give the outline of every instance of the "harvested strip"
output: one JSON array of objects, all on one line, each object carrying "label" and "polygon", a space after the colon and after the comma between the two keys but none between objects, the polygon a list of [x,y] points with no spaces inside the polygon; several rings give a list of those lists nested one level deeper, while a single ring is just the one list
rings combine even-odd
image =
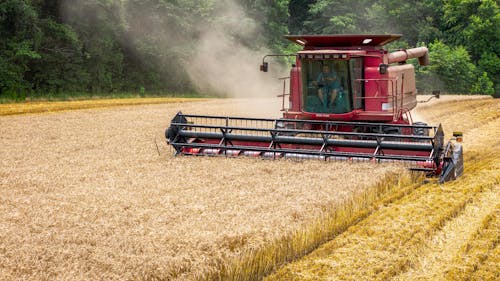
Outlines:
[{"label": "harvested strip", "polygon": [[[498,206],[496,205],[499,200],[499,187],[497,184],[493,189],[488,191],[481,195],[480,199],[471,202],[462,215],[452,220],[441,230],[434,237],[430,238],[425,250],[420,257],[415,257],[416,263],[416,267],[398,277],[401,280],[407,280],[423,278],[427,279],[434,278],[445,278],[445,272],[449,269],[450,264],[452,268],[456,266],[463,267],[463,261],[459,260],[463,254],[459,253],[459,248],[472,239],[470,236],[484,225],[480,222],[489,214],[498,211]],[[474,165],[477,158],[481,158],[485,150],[491,150],[496,151],[489,157],[495,157],[499,163],[498,151],[500,151],[500,133],[498,129],[500,126],[500,118],[496,120],[470,131],[468,134],[475,137],[466,141],[470,142],[466,145],[466,153],[470,156],[465,165]],[[485,169],[484,173],[479,176],[484,177],[498,176],[500,169],[497,164],[493,166]],[[495,269],[498,275],[498,266],[489,268]],[[493,257],[489,257],[489,261],[496,259]],[[460,257],[453,260],[454,256]],[[482,280],[491,280],[483,278]]]},{"label": "harvested strip", "polygon": [[500,276],[500,267],[498,251],[500,240],[500,205],[497,205],[495,211],[484,219],[481,228],[475,233],[470,238],[463,246],[460,252],[456,254],[451,267],[447,271],[445,275],[446,280],[498,280]]},{"label": "harvested strip", "polygon": [[454,101],[443,104],[426,105],[417,107],[414,115],[414,120],[419,121],[425,121],[433,125],[443,124],[443,128],[447,137],[451,137],[453,131],[460,131],[464,132],[465,141],[476,138],[474,134],[468,133],[473,129],[479,127],[478,125],[482,125],[500,118],[500,99],[495,99],[487,98],[485,99],[478,99],[458,101]]},{"label": "harvested strip", "polygon": [[[277,274],[270,276],[269,280],[316,280],[324,278],[330,280],[340,279],[363,280],[371,279],[378,280],[393,277],[406,269],[422,251],[424,241],[452,217],[460,213],[471,199],[484,190],[488,190],[498,185],[500,176],[499,133],[500,119],[497,118],[484,125],[478,120],[470,120],[469,128],[477,127],[470,131],[474,138],[467,139],[466,162],[466,173],[459,181],[442,186],[430,185],[424,186],[397,203],[384,210],[379,211],[337,238],[326,244],[321,248],[305,258],[281,269]],[[490,111],[499,101],[489,100],[490,106],[484,106],[481,110]],[[451,114],[447,119],[443,120],[446,127],[448,122],[455,123]]]},{"label": "harvested strip", "polygon": [[5,115],[15,115],[19,114],[52,112],[70,110],[81,109],[98,108],[118,106],[151,104],[172,103],[204,101],[208,99],[196,98],[175,98],[169,97],[167,98],[135,98],[113,99],[100,99],[92,100],[70,101],[46,102],[32,102],[22,103],[0,104],[0,116]]},{"label": "harvested strip", "polygon": [[409,195],[389,206],[375,213],[360,223],[350,228],[340,236],[322,246],[306,257],[284,267],[274,274],[270,276],[265,280],[332,280],[336,279],[365,280],[384,280],[393,277],[403,271],[411,264],[412,258],[420,252],[423,244],[427,238],[442,227],[446,221],[460,213],[469,201],[478,194],[499,184],[500,178],[500,165],[494,157],[479,162],[474,165],[469,165],[462,180],[441,186],[433,184],[425,185]]},{"label": "harvested strip", "polygon": [[[486,260],[482,263],[476,271],[470,276],[470,280],[500,280],[500,243],[497,242],[496,247],[491,251],[489,253]],[[500,226],[497,226],[497,230],[498,230]]]},{"label": "harvested strip", "polygon": [[403,197],[410,193],[419,186],[422,179],[413,177],[406,174],[389,174],[382,182],[354,196],[345,203],[336,206],[319,218],[313,223],[278,239],[254,250],[246,251],[228,264],[222,264],[216,274],[204,276],[203,280],[259,280],[276,268],[287,262],[301,257],[313,250],[319,245],[331,239],[344,231],[350,226],[355,224],[379,208]]},{"label": "harvested strip", "polygon": [[[425,249],[416,257],[411,261],[411,269],[403,274],[396,276],[395,280],[435,280],[444,277],[449,265],[463,262],[464,250],[459,250],[464,247],[469,248],[470,243],[475,243],[477,238],[481,238],[481,235],[486,233],[485,227],[491,231],[491,218],[500,211],[499,206],[495,205],[500,201],[500,186],[493,186],[492,190],[486,190],[482,193],[470,203],[466,207],[460,215],[446,223],[447,224],[431,238],[425,241]],[[455,267],[455,271],[461,271]],[[458,274],[453,274],[453,276],[458,276]],[[484,244],[484,240],[480,243]]]}]

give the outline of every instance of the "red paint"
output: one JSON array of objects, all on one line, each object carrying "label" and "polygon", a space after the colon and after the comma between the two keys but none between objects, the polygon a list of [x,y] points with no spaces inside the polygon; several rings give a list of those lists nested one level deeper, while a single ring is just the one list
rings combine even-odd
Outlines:
[{"label": "red paint", "polygon": [[[290,95],[290,109],[283,114],[284,118],[313,120],[352,121],[364,121],[388,123],[409,124],[411,120],[403,117],[416,105],[416,92],[413,65],[403,68],[396,65],[389,65],[386,73],[381,74],[379,70],[381,65],[387,64],[390,58],[392,62],[403,63],[405,59],[426,56],[427,52],[425,48],[418,48],[397,52],[395,53],[405,55],[392,55],[382,48],[386,44],[400,38],[401,35],[301,35],[297,36],[286,36],[286,38],[305,47],[297,54],[296,67],[291,68]],[[312,63],[327,63],[335,63],[335,61],[349,61],[355,59],[361,59],[363,76],[359,79],[345,77],[347,84],[352,83],[361,87],[353,86],[347,97],[353,101],[360,100],[364,103],[361,108],[349,108],[349,112],[340,113],[308,112],[304,105],[307,94],[303,93],[303,60]],[[355,97],[356,92],[361,98]],[[314,79],[309,78],[309,83]]]}]

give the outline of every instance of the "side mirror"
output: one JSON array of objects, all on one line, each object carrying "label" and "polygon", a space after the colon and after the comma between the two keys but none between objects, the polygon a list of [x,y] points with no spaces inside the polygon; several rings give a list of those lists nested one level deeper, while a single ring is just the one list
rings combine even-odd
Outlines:
[{"label": "side mirror", "polygon": [[386,74],[388,70],[389,65],[387,64],[380,64],[379,67],[379,73],[382,74]]},{"label": "side mirror", "polygon": [[439,99],[440,97],[440,90],[433,90],[432,92],[432,96],[430,97],[425,101],[418,101],[418,103],[424,103],[428,102],[432,99],[435,98]]},{"label": "side mirror", "polygon": [[264,62],[262,63],[264,64],[260,65],[260,71],[264,72],[268,72],[268,62]]}]

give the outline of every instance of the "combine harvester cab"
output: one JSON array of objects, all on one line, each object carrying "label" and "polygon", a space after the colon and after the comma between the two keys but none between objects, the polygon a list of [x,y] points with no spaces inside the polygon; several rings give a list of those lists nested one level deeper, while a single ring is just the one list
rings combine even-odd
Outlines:
[{"label": "combine harvester cab", "polygon": [[[440,183],[455,179],[463,173],[462,135],[456,132],[453,139],[445,143],[441,125],[435,126],[413,122],[410,112],[417,104],[414,67],[405,61],[416,57],[422,65],[428,64],[428,50],[424,47],[398,51],[390,53],[382,48],[386,44],[399,39],[401,35],[302,35],[285,37],[303,46],[303,50],[296,54],[296,61],[290,72],[290,93],[280,95],[284,101],[288,96],[289,108],[283,108],[283,119],[273,119],[195,115],[179,113],[172,119],[170,126],[165,132],[168,143],[174,147],[176,154],[189,155],[207,155],[244,156],[270,158],[295,158],[329,160],[368,161],[384,162],[389,161],[403,161],[409,163],[410,169],[424,172],[429,176],[440,176]],[[268,68],[265,55],[261,69],[266,72]]]}]

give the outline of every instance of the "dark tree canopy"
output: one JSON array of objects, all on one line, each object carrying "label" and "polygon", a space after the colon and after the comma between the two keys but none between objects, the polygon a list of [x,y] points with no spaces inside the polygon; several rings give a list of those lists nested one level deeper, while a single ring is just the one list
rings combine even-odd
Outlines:
[{"label": "dark tree canopy", "polygon": [[432,66],[417,68],[418,88],[426,91],[436,87],[451,93],[475,93],[498,94],[500,85],[500,13],[498,1],[492,0],[360,0],[356,1],[338,0],[139,0],[79,0],[2,0],[0,4],[0,93],[0,99],[24,98],[27,94],[31,96],[41,96],[52,93],[86,93],[104,95],[117,92],[136,92],[140,89],[152,92],[189,92],[196,91],[187,72],[186,65],[207,34],[218,32],[244,48],[255,50],[264,49],[277,53],[292,53],[297,49],[282,38],[283,34],[374,33],[403,33],[403,40],[392,47],[427,45],[431,51]]}]

